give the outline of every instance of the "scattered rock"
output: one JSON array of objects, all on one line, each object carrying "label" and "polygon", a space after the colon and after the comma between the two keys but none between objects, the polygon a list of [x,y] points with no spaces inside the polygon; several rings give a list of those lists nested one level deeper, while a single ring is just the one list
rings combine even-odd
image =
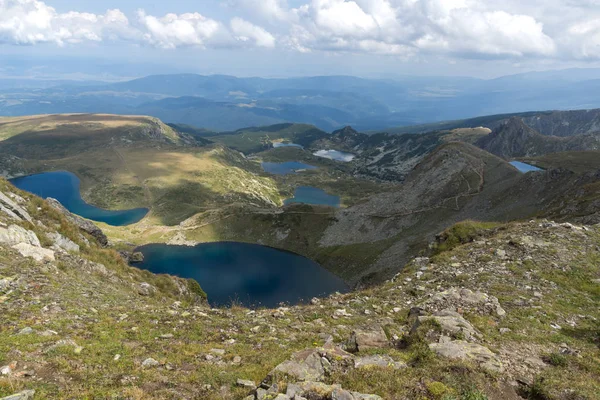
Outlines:
[{"label": "scattered rock", "polygon": [[238,386],[246,388],[250,390],[256,390],[256,388],[257,388],[255,383],[249,380],[237,379],[236,383],[237,385]]},{"label": "scattered rock", "polygon": [[142,295],[143,296],[150,296],[156,293],[156,289],[151,285],[149,283],[143,282],[138,285],[138,294]]},{"label": "scattered rock", "polygon": [[[25,220],[32,223],[33,221],[31,217],[25,209],[20,206],[14,201],[3,193],[0,191],[0,210],[10,217],[17,220]],[[20,197],[15,195],[15,199],[20,198]]]},{"label": "scattered rock", "polygon": [[143,253],[139,252],[133,252],[129,260],[130,263],[140,263],[144,261],[144,257]]},{"label": "scattered rock", "polygon": [[54,248],[58,250],[62,249],[63,250],[68,252],[72,252],[79,253],[81,248],[74,242],[58,233],[59,232],[55,232],[47,235],[54,243]]},{"label": "scattered rock", "polygon": [[40,241],[37,236],[34,232],[21,227],[17,225],[11,225],[7,228],[0,228],[0,243],[2,243],[10,246],[17,245],[23,243],[33,246],[37,247],[41,247]]},{"label": "scattered rock", "polygon": [[54,261],[55,259],[55,255],[54,251],[34,246],[30,244],[26,243],[20,243],[11,247],[16,250],[24,257],[28,257],[32,258],[38,262],[41,262],[45,260]]},{"label": "scattered rock", "polygon": [[269,374],[270,377],[274,377],[282,374],[293,378],[297,381],[321,381],[324,377],[325,373],[325,369],[323,365],[322,358],[318,351],[314,350],[305,350],[293,354],[290,360],[284,362],[275,367]]},{"label": "scattered rock", "polygon": [[17,333],[20,335],[26,335],[34,333],[34,331],[31,327],[28,327],[24,328]]},{"label": "scattered rock", "polygon": [[9,365],[7,365],[0,368],[0,375],[10,375],[12,372],[12,367]]},{"label": "scattered rock", "polygon": [[406,363],[400,362],[396,362],[390,357],[386,355],[371,355],[373,356],[358,357],[354,359],[354,367],[358,369],[363,368],[378,367],[382,368],[386,368],[399,369],[407,367]]},{"label": "scattered rock", "polygon": [[1,398],[0,400],[32,400],[34,399],[35,391],[33,390],[27,390],[9,396]]},{"label": "scattered rock", "polygon": [[155,367],[160,365],[160,363],[154,359],[152,358],[148,358],[142,362],[142,367],[145,368],[150,368]]},{"label": "scattered rock", "polygon": [[503,365],[496,355],[487,348],[481,345],[460,340],[443,343],[433,343],[429,345],[430,349],[441,356],[452,359],[459,359],[477,362],[482,367],[492,371],[501,372],[503,371]]},{"label": "scattered rock", "polygon": [[334,311],[333,317],[336,318],[347,317],[351,317],[352,315],[347,312],[346,309],[338,309]]},{"label": "scattered rock", "polygon": [[481,292],[474,292],[465,288],[453,288],[436,294],[431,298],[423,303],[422,307],[432,312],[449,309],[455,311],[461,310],[484,315],[484,314],[495,315],[502,318],[506,313],[499,303],[497,298]]},{"label": "scattered rock", "polygon": [[364,330],[355,330],[352,334],[346,346],[347,350],[351,352],[358,352],[370,349],[384,348],[390,345],[389,341],[382,327],[377,325]]},{"label": "scattered rock", "polygon": [[469,341],[473,341],[482,335],[472,326],[472,325],[459,314],[453,311],[448,310],[444,310],[434,314],[433,316],[420,316],[412,327],[411,332],[414,332],[419,326],[428,321],[435,321],[440,326],[442,334],[449,334],[456,338],[463,338]]}]

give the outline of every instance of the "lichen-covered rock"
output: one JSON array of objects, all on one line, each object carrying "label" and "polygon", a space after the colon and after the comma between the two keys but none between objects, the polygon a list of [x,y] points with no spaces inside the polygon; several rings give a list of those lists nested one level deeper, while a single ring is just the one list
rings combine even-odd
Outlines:
[{"label": "lichen-covered rock", "polygon": [[54,243],[54,247],[57,249],[61,249],[68,252],[73,252],[78,253],[81,247],[74,242],[67,238],[57,232],[54,232],[47,235]]},{"label": "lichen-covered rock", "polygon": [[370,349],[384,348],[389,347],[390,343],[383,329],[380,325],[377,325],[364,329],[355,330],[352,334],[347,344],[347,350],[351,352],[358,352]]},{"label": "lichen-covered rock", "polygon": [[145,282],[143,282],[138,285],[138,294],[142,295],[143,296],[149,296],[155,293],[156,289],[151,285]]},{"label": "lichen-covered rock", "polygon": [[430,349],[437,354],[444,357],[452,359],[458,359],[475,362],[482,367],[492,371],[501,372],[503,371],[503,367],[502,363],[495,354],[486,347],[480,345],[459,340],[442,343],[433,343],[429,345]]},{"label": "lichen-covered rock", "polygon": [[41,247],[40,242],[36,234],[32,231],[26,229],[17,225],[11,225],[7,228],[0,228],[0,243],[6,244],[10,246],[15,245],[22,243],[28,244],[37,247]]},{"label": "lichen-covered rock", "polygon": [[18,251],[23,257],[27,257],[32,258],[37,261],[41,262],[45,260],[54,261],[55,259],[55,255],[54,251],[40,247],[37,247],[27,243],[20,243],[11,247]]},{"label": "lichen-covered rock", "polygon": [[323,365],[322,358],[318,351],[311,349],[298,352],[292,355],[291,359],[276,366],[269,376],[275,376],[283,374],[292,378],[296,381],[321,381],[325,375],[325,368]]},{"label": "lichen-covered rock", "polygon": [[468,341],[474,341],[482,335],[466,320],[459,314],[453,311],[447,310],[438,312],[431,316],[419,316],[411,330],[412,333],[417,330],[419,326],[428,321],[433,321],[440,327],[441,333],[457,338],[463,338]]},{"label": "lichen-covered rock", "polygon": [[485,314],[501,317],[505,316],[506,312],[500,305],[498,299],[485,293],[464,288],[452,288],[442,292],[436,293],[433,297],[422,304],[423,308],[433,312],[448,309],[456,311],[461,310],[484,315]]},{"label": "lichen-covered rock", "polygon": [[399,369],[407,367],[406,363],[394,361],[390,356],[384,355],[370,355],[372,356],[358,357],[354,358],[354,367],[358,369],[363,368],[370,368],[374,367],[383,368]]},{"label": "lichen-covered rock", "polygon": [[31,217],[26,210],[6,195],[0,191],[0,210],[6,214],[10,217],[17,220],[24,220],[28,222],[32,222],[33,221]]}]

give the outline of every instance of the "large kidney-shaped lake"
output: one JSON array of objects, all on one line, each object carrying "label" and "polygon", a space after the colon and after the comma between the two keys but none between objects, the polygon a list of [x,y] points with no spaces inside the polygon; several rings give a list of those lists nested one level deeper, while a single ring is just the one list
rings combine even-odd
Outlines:
[{"label": "large kidney-shaped lake", "polygon": [[36,174],[12,179],[9,181],[18,188],[29,192],[45,199],[49,197],[56,199],[68,210],[73,213],[94,221],[103,222],[110,225],[117,226],[125,226],[138,222],[148,213],[148,209],[143,208],[115,211],[102,209],[88,204],[81,198],[80,191],[80,181],[73,173],[63,171]]},{"label": "large kidney-shaped lake", "polygon": [[250,307],[260,306],[269,307],[276,307],[279,303],[296,304],[308,301],[312,298],[325,296],[337,291],[346,292],[349,288],[342,280],[313,261],[293,253],[259,245],[235,242],[203,243],[193,247],[152,244],[136,249],[144,254],[144,261],[134,266],[156,273],[195,279],[207,294],[209,302],[212,306],[227,306],[235,302]]}]

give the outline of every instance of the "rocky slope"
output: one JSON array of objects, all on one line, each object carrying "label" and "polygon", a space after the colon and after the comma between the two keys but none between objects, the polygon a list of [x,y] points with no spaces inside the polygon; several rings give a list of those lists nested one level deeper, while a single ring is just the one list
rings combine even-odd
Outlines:
[{"label": "rocky slope", "polygon": [[600,109],[593,109],[591,110],[555,111],[525,117],[523,119],[526,124],[544,135],[551,136],[565,137],[577,135],[600,134]]},{"label": "rocky slope", "polygon": [[446,231],[424,250],[425,257],[413,259],[395,278],[371,289],[311,301],[310,305],[253,310],[241,308],[211,309],[194,293],[201,293],[196,286],[178,279],[154,275],[125,266],[115,251],[100,248],[93,237],[76,227],[50,205],[0,182],[0,316],[0,396],[17,394],[14,399],[119,398],[138,399],[307,399],[320,400],[343,399],[516,400],[521,398],[556,399],[595,399],[600,391],[599,307],[600,297],[600,228],[540,221],[485,226],[466,222]]},{"label": "rocky slope", "polygon": [[522,119],[515,117],[506,121],[497,127],[492,133],[487,136],[483,137],[476,142],[477,146],[491,153],[507,159],[512,159],[521,157],[533,157],[553,153],[569,151],[573,151],[596,150],[600,149],[600,137],[595,135],[576,135],[571,131],[572,134],[565,137],[550,136],[542,135],[532,128]]}]

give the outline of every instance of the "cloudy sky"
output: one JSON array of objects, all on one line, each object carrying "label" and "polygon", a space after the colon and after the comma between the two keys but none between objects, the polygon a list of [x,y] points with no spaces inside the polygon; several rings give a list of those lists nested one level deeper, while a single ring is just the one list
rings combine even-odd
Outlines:
[{"label": "cloudy sky", "polygon": [[[600,0],[212,0],[128,1],[102,0],[0,0],[0,57],[6,65],[17,65],[27,59],[27,67],[64,62],[64,69],[73,72],[75,63],[84,69],[86,64],[110,63],[115,74],[115,65],[145,65],[162,72],[189,72],[271,76],[334,74],[351,74],[363,76],[390,76],[400,74],[466,75],[488,77],[533,70],[600,66]],[[129,68],[126,74],[136,75],[135,69]],[[139,76],[147,71],[140,69]]]}]

